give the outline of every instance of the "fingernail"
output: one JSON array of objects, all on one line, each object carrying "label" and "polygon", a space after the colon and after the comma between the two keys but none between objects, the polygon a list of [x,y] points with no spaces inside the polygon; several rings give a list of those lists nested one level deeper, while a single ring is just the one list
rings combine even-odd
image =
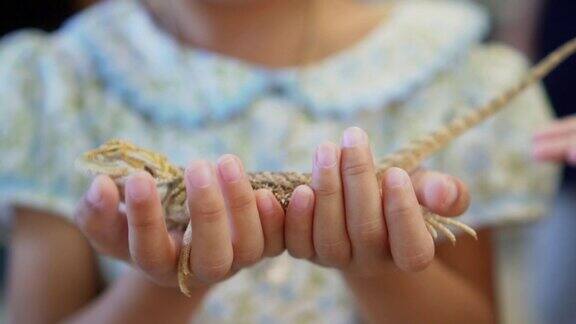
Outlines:
[{"label": "fingernail", "polygon": [[187,176],[190,185],[197,188],[205,188],[211,185],[212,181],[212,171],[208,163],[204,161],[197,161],[192,163],[188,169]]},{"label": "fingernail", "polygon": [[447,192],[447,194],[445,198],[445,205],[448,206],[452,206],[456,201],[458,197],[458,190],[457,186],[454,182],[454,180],[453,180],[448,177],[447,176],[444,180],[446,184]]},{"label": "fingernail", "polygon": [[236,158],[230,155],[225,155],[218,160],[218,165],[219,171],[224,181],[232,183],[237,181],[241,179],[242,175],[242,171],[240,166]]},{"label": "fingernail", "polygon": [[307,210],[309,207],[311,203],[310,194],[310,189],[306,186],[301,186],[297,187],[294,191],[292,197],[292,203],[295,209],[302,211]]},{"label": "fingernail", "polygon": [[[435,202],[439,201],[444,207],[453,205],[457,201],[458,189],[456,185],[452,179],[448,177],[438,175],[426,183],[425,192],[425,198],[427,202]],[[441,196],[440,194],[445,191],[446,190],[445,196]]]},{"label": "fingernail", "polygon": [[266,192],[264,199],[262,199],[260,203],[261,203],[260,207],[265,211],[273,211],[276,198],[275,197],[271,192],[267,191]]},{"label": "fingernail", "polygon": [[132,176],[127,180],[126,185],[126,192],[130,199],[136,202],[140,202],[145,200],[149,198],[151,191],[150,183],[143,174],[137,174]]},{"label": "fingernail", "polygon": [[346,129],[344,133],[342,143],[344,147],[348,147],[349,148],[365,144],[368,141],[366,140],[367,136],[366,133],[361,129],[357,127],[353,127]]},{"label": "fingernail", "polygon": [[337,162],[337,153],[334,145],[330,143],[323,143],[318,147],[316,157],[316,162],[319,167],[326,168],[331,168],[335,166]]},{"label": "fingernail", "polygon": [[386,186],[389,188],[405,188],[409,181],[409,177],[407,173],[403,170],[398,168],[392,168],[386,172]]},{"label": "fingernail", "polygon": [[87,197],[88,202],[94,206],[99,206],[101,203],[103,198],[102,193],[101,186],[102,188],[102,180],[100,177],[96,177],[91,184],[87,193],[86,199]]}]

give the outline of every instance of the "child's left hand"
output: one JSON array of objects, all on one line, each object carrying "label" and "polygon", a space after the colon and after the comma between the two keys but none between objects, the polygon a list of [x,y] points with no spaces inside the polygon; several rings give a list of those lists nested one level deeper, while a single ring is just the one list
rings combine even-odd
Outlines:
[{"label": "child's left hand", "polygon": [[373,158],[366,133],[358,128],[349,128],[344,134],[341,148],[332,143],[325,143],[319,146],[314,160],[312,189],[306,186],[298,187],[294,193],[286,214],[285,233],[286,248],[292,256],[310,260],[318,264],[339,269],[350,275],[373,276],[377,271],[394,266],[406,271],[418,271],[428,267],[434,256],[434,242],[426,227],[419,203],[441,216],[458,216],[468,208],[469,194],[464,184],[455,178],[435,172],[419,171],[411,175],[396,167],[387,171],[380,186],[376,177]]}]

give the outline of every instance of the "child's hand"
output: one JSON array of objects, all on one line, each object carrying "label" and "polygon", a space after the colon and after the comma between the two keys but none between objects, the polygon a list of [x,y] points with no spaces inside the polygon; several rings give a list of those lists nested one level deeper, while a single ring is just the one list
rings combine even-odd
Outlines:
[{"label": "child's hand", "polygon": [[544,161],[561,163],[566,161],[568,163],[572,165],[576,165],[576,117],[568,117],[555,122],[545,129],[540,131],[535,134],[533,144],[533,155],[537,160]]},{"label": "child's hand", "polygon": [[[219,161],[217,169],[206,161],[193,162],[186,171],[186,184],[193,231],[190,267],[197,284],[210,284],[224,280],[241,269],[257,262],[266,256],[276,256],[284,250],[283,228],[284,214],[280,205],[269,191],[253,191],[239,159],[235,156],[225,155]],[[77,210],[76,219],[80,228],[99,252],[130,262],[157,283],[167,286],[176,286],[177,267],[182,233],[167,231],[161,205],[152,177],[144,172],[128,178],[125,188],[126,214],[118,213],[118,207],[120,196],[117,188],[110,178],[103,176],[97,177]]]},{"label": "child's hand", "polygon": [[344,134],[342,148],[330,143],[319,145],[314,161],[312,189],[302,185],[296,189],[287,211],[285,229],[286,249],[296,258],[308,259],[318,264],[336,268],[353,275],[370,276],[395,264],[400,269],[408,271],[422,270],[432,261],[434,254],[434,242],[425,225],[418,201],[434,212],[444,216],[457,216],[468,208],[469,197],[466,188],[459,180],[439,173],[420,171],[410,176],[401,169],[391,168],[384,176],[381,195],[373,164],[373,158],[365,132],[358,128],[350,128]]}]

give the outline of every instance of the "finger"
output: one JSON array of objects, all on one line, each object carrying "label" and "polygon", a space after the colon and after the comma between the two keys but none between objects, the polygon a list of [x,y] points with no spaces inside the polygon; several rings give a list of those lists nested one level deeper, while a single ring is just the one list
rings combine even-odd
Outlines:
[{"label": "finger", "polygon": [[141,172],[132,176],[126,181],[125,190],[126,207],[127,211],[129,246],[131,256],[134,261],[143,271],[157,280],[161,280],[171,277],[174,273],[177,262],[177,248],[174,242],[172,241],[165,224],[163,212],[159,196],[156,189],[154,179],[146,172]]},{"label": "finger", "polygon": [[118,190],[114,182],[108,176],[98,176],[93,181],[88,191],[77,207],[75,214],[75,220],[79,228],[98,252],[127,261],[130,260],[128,245],[127,225],[126,216],[118,211],[119,203],[119,195]]},{"label": "finger", "polygon": [[565,159],[566,157],[566,162],[571,165],[574,166],[576,165],[576,143],[574,144],[573,144],[567,149]]},{"label": "finger", "polygon": [[264,236],[264,248],[263,255],[267,257],[273,257],[279,255],[283,252],[285,247],[284,232],[284,212],[279,202],[269,190],[258,190],[256,193],[256,199],[261,223]]},{"label": "finger", "polygon": [[204,161],[192,162],[186,171],[187,200],[190,213],[192,228],[191,254],[190,267],[196,276],[205,283],[215,282],[224,279],[228,274],[231,268],[233,260],[233,249],[231,241],[231,236],[224,199],[217,185],[215,171],[209,163]]},{"label": "finger", "polygon": [[313,231],[314,203],[314,193],[310,187],[303,185],[296,188],[293,193],[287,209],[286,215],[285,236],[286,248],[293,257],[301,259],[312,259],[314,256]]},{"label": "finger", "polygon": [[532,153],[533,156],[536,160],[541,161],[556,162],[560,163],[564,161],[567,155],[567,152],[572,143],[576,143],[573,137],[566,138],[565,136],[561,138],[556,138],[544,140],[537,142],[533,144]]},{"label": "finger", "polygon": [[232,155],[223,155],[218,162],[218,167],[219,179],[230,219],[232,231],[232,240],[234,255],[233,268],[238,269],[254,264],[261,259],[264,248],[264,238],[255,198],[254,192],[244,172],[243,167],[239,159]]},{"label": "finger", "polygon": [[468,208],[470,204],[470,195],[467,187],[462,181],[457,178],[437,172],[423,170],[419,170],[411,175],[412,180],[418,200],[423,206],[427,207],[430,211],[439,215],[450,217],[451,216],[458,216],[464,213]]},{"label": "finger", "polygon": [[348,233],[352,246],[354,258],[369,258],[380,257],[384,255],[384,244],[387,240],[379,185],[375,174],[373,158],[368,141],[368,137],[364,131],[356,127],[346,129],[343,139],[341,170],[343,179],[345,203],[346,221]]},{"label": "finger", "polygon": [[391,168],[384,174],[383,194],[384,192],[384,211],[387,223],[390,248],[393,259],[398,267],[405,271],[418,271],[422,270],[428,266],[432,260],[434,255],[434,245],[432,237],[428,232],[415,193],[408,175],[404,170],[397,168]]},{"label": "finger", "polygon": [[534,136],[534,141],[538,141],[561,137],[572,134],[572,133],[576,132],[576,117],[569,117],[567,118],[561,119],[549,125],[545,128],[537,132]]},{"label": "finger", "polygon": [[344,213],[344,201],[339,167],[340,157],[340,150],[334,143],[323,143],[317,150],[313,169],[312,180],[312,185],[315,195],[313,230],[313,240],[316,254],[323,265],[341,268],[349,264],[351,256],[350,245],[347,232]]}]

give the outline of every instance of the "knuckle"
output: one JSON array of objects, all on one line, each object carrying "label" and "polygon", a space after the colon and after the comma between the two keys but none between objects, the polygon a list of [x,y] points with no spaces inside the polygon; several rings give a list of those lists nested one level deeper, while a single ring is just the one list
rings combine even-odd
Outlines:
[{"label": "knuckle", "polygon": [[264,257],[275,257],[280,255],[284,251],[284,247],[282,245],[278,245],[265,250],[263,254]]},{"label": "knuckle", "polygon": [[91,223],[92,223],[91,218],[91,216],[85,212],[82,208],[83,207],[78,207],[74,213],[74,218],[75,222],[82,231],[86,233],[90,233],[92,228]]},{"label": "knuckle", "polygon": [[243,250],[239,250],[234,252],[234,267],[245,267],[257,263],[260,259],[261,261],[264,251],[262,247],[256,248],[251,248]]},{"label": "knuckle", "polygon": [[310,259],[314,257],[314,251],[311,249],[299,247],[288,247],[287,249],[290,256],[297,259]]},{"label": "knuckle", "polygon": [[446,213],[447,215],[445,216],[457,216],[461,215],[467,211],[469,209],[470,205],[470,199],[466,198],[461,198],[455,205],[455,206],[450,207],[450,210]]},{"label": "knuckle", "polygon": [[458,185],[460,193],[459,198],[456,203],[457,205],[456,211],[459,215],[460,214],[464,213],[470,206],[471,201],[468,186],[464,183],[459,180],[457,180]]},{"label": "knuckle", "polygon": [[320,242],[316,246],[316,251],[319,257],[325,264],[336,267],[343,267],[349,264],[351,259],[350,252],[350,247],[349,243],[345,240],[341,240],[329,241],[325,240]]},{"label": "knuckle", "polygon": [[372,170],[371,164],[365,159],[361,157],[357,157],[352,159],[352,161],[348,161],[348,159],[345,159],[342,166],[342,173],[344,176],[351,177],[367,174],[369,174]]},{"label": "knuckle", "polygon": [[85,234],[90,236],[98,234],[100,230],[100,226],[98,224],[98,218],[95,214],[91,207],[87,204],[83,202],[79,205],[77,207],[74,213],[74,218],[75,222],[78,226]]},{"label": "knuckle", "polygon": [[130,220],[130,225],[134,230],[139,231],[145,232],[150,230],[156,227],[158,223],[157,222],[153,217],[141,217],[135,216],[137,217],[131,217]]},{"label": "knuckle", "polygon": [[137,200],[128,198],[126,198],[126,206],[130,209],[139,212],[148,210],[152,205],[153,207],[154,201],[151,199]]},{"label": "knuckle", "polygon": [[411,204],[403,203],[402,203],[395,206],[389,208],[388,211],[389,216],[391,216],[395,218],[401,218],[408,217],[416,213],[420,213],[419,209]]},{"label": "knuckle", "polygon": [[231,268],[231,264],[230,259],[224,258],[222,259],[218,259],[201,262],[196,266],[196,275],[202,280],[206,282],[217,282],[222,280],[226,278]]},{"label": "knuckle", "polygon": [[353,237],[353,240],[356,244],[364,246],[371,246],[382,245],[384,241],[384,232],[383,223],[378,219],[374,219],[362,222],[352,226],[350,235]]},{"label": "knuckle", "polygon": [[276,239],[266,238],[265,244],[262,255],[264,257],[272,257],[280,255],[286,248],[286,243],[283,237],[283,233],[281,231],[280,234]]},{"label": "knuckle", "polygon": [[215,202],[203,202],[193,210],[191,210],[191,214],[195,216],[196,218],[200,218],[202,221],[211,222],[217,221],[219,218],[225,211],[223,204]]},{"label": "knuckle", "polygon": [[134,263],[145,273],[155,278],[163,277],[172,270],[171,268],[166,266],[166,264],[163,259],[158,257],[144,256],[134,255],[133,258]]},{"label": "knuckle", "polygon": [[402,258],[398,265],[402,270],[409,272],[418,272],[423,270],[427,268],[431,263],[433,259],[433,254],[430,250],[426,249],[418,251],[409,253]]},{"label": "knuckle", "polygon": [[329,183],[324,183],[319,185],[314,189],[315,193],[318,197],[327,198],[338,196],[341,194],[341,189],[338,185]]},{"label": "knuckle", "polygon": [[313,173],[312,186],[315,195],[324,198],[331,198],[335,196],[341,195],[342,190],[342,186],[340,178],[339,171],[334,170],[334,172],[330,171],[324,171],[317,173]]},{"label": "knuckle", "polygon": [[254,207],[255,205],[255,198],[253,194],[251,193],[242,193],[230,197],[228,201],[228,207],[229,207],[231,211],[236,211],[236,212],[248,210]]}]

